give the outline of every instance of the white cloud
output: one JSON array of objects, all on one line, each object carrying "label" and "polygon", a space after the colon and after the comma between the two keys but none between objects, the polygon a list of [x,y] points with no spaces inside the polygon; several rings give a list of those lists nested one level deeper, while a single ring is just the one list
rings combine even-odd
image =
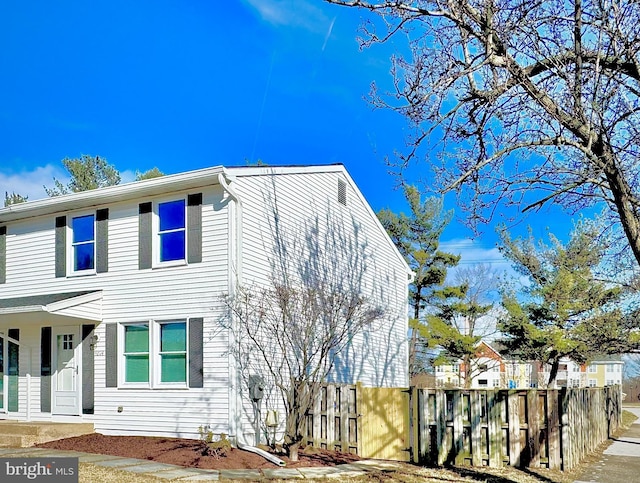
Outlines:
[{"label": "white cloud", "polygon": [[263,20],[276,26],[300,27],[310,31],[323,33],[327,31],[327,26],[332,25],[332,21],[325,14],[320,7],[306,0],[243,0],[248,4],[258,13]]},{"label": "white cloud", "polygon": [[[4,172],[0,171],[0,197],[4,197],[5,192],[18,194],[27,197],[31,201],[48,197],[43,186],[53,187],[54,183],[53,181],[54,177],[59,180],[65,185],[68,181],[68,176],[64,170],[60,167],[49,164],[32,170],[25,170],[17,172]],[[4,205],[3,200],[0,204],[1,209]]]}]

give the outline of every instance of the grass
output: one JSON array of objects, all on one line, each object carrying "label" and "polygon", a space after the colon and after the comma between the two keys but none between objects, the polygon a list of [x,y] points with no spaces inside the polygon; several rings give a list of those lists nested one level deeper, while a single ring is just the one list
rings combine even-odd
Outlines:
[{"label": "grass", "polygon": [[[599,446],[597,450],[584,460],[570,472],[562,472],[554,470],[538,469],[517,469],[512,467],[494,468],[483,467],[479,468],[469,467],[434,468],[421,467],[403,463],[398,470],[391,472],[370,472],[363,476],[348,478],[340,477],[339,481],[355,483],[391,482],[412,483],[445,483],[449,482],[472,483],[570,483],[576,480],[588,467],[599,460],[604,450],[610,445],[611,441],[606,441]],[[152,483],[166,480],[144,475],[135,474],[112,468],[106,468],[90,464],[80,464],[79,483]],[[622,411],[622,426],[614,437],[626,430],[637,418],[629,411]],[[326,478],[321,480],[304,480],[308,481],[327,482]],[[279,482],[287,480],[269,480],[275,482]],[[233,481],[223,479],[219,481]]]}]

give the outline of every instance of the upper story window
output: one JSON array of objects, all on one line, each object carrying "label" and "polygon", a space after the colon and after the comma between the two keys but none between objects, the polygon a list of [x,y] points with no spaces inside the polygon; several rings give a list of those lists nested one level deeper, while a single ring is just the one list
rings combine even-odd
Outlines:
[{"label": "upper story window", "polygon": [[77,217],[73,217],[70,224],[70,228],[72,233],[71,240],[71,256],[72,272],[91,271],[95,269],[95,214],[90,214]]},{"label": "upper story window", "polygon": [[158,203],[157,213],[158,219],[158,261],[161,263],[185,260],[186,250],[186,228],[185,199]]},{"label": "upper story window", "polygon": [[68,216],[59,216],[55,218],[55,277],[65,277],[69,275],[102,273],[108,271],[108,236],[109,208],[103,208],[94,212]]},{"label": "upper story window", "polygon": [[198,263],[202,261],[202,193],[188,194],[185,198],[139,203],[138,264],[140,269],[188,263]]}]

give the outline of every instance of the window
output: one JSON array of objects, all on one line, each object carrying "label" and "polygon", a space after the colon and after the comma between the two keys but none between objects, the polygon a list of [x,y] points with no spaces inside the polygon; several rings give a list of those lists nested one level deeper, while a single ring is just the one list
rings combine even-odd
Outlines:
[{"label": "window", "polygon": [[493,387],[500,387],[500,380],[498,379],[493,379]]},{"label": "window", "polygon": [[71,218],[71,231],[71,272],[93,271],[95,268],[95,214],[91,214]]},{"label": "window", "polygon": [[124,325],[124,360],[125,358],[124,381],[127,383],[149,383],[149,324],[137,324],[133,325]]},{"label": "window", "polygon": [[152,321],[145,323],[122,324],[122,331],[124,342],[124,347],[122,355],[123,363],[122,383],[126,386],[134,386],[153,387],[171,385],[185,387],[187,382],[187,326],[186,321]]},{"label": "window", "polygon": [[161,263],[185,260],[186,248],[186,220],[185,199],[158,203],[157,211],[158,223],[158,261]]},{"label": "window", "polygon": [[596,365],[592,364],[590,364],[589,367],[589,373],[595,373],[597,372],[597,368]]},{"label": "window", "polygon": [[55,221],[55,277],[66,277],[70,275],[76,275],[95,274],[108,272],[108,238],[109,208],[103,208],[91,213],[78,214],[74,216],[56,216]]},{"label": "window", "polygon": [[606,382],[606,386],[610,386],[614,385],[614,380],[612,379],[607,379]]},{"label": "window", "polygon": [[609,363],[609,364],[606,365],[606,372],[614,372],[614,364]]},{"label": "window", "polygon": [[589,379],[588,383],[589,387],[596,387],[597,383],[597,380],[595,379]]},{"label": "window", "polygon": [[202,193],[195,193],[179,199],[140,203],[138,221],[138,269],[150,269],[161,266],[170,266],[202,262]]},{"label": "window", "polygon": [[187,358],[186,333],[186,322],[170,322],[160,324],[159,338],[160,373],[160,382],[165,383],[186,382],[186,362]]}]

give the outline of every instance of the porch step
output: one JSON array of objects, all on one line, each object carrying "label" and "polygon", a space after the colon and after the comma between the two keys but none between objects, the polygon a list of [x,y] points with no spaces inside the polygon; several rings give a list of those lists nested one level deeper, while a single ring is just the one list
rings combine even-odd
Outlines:
[{"label": "porch step", "polygon": [[91,423],[62,423],[40,422],[18,422],[14,421],[0,420],[0,447],[29,447],[40,443],[87,434],[94,433],[94,425]]}]

